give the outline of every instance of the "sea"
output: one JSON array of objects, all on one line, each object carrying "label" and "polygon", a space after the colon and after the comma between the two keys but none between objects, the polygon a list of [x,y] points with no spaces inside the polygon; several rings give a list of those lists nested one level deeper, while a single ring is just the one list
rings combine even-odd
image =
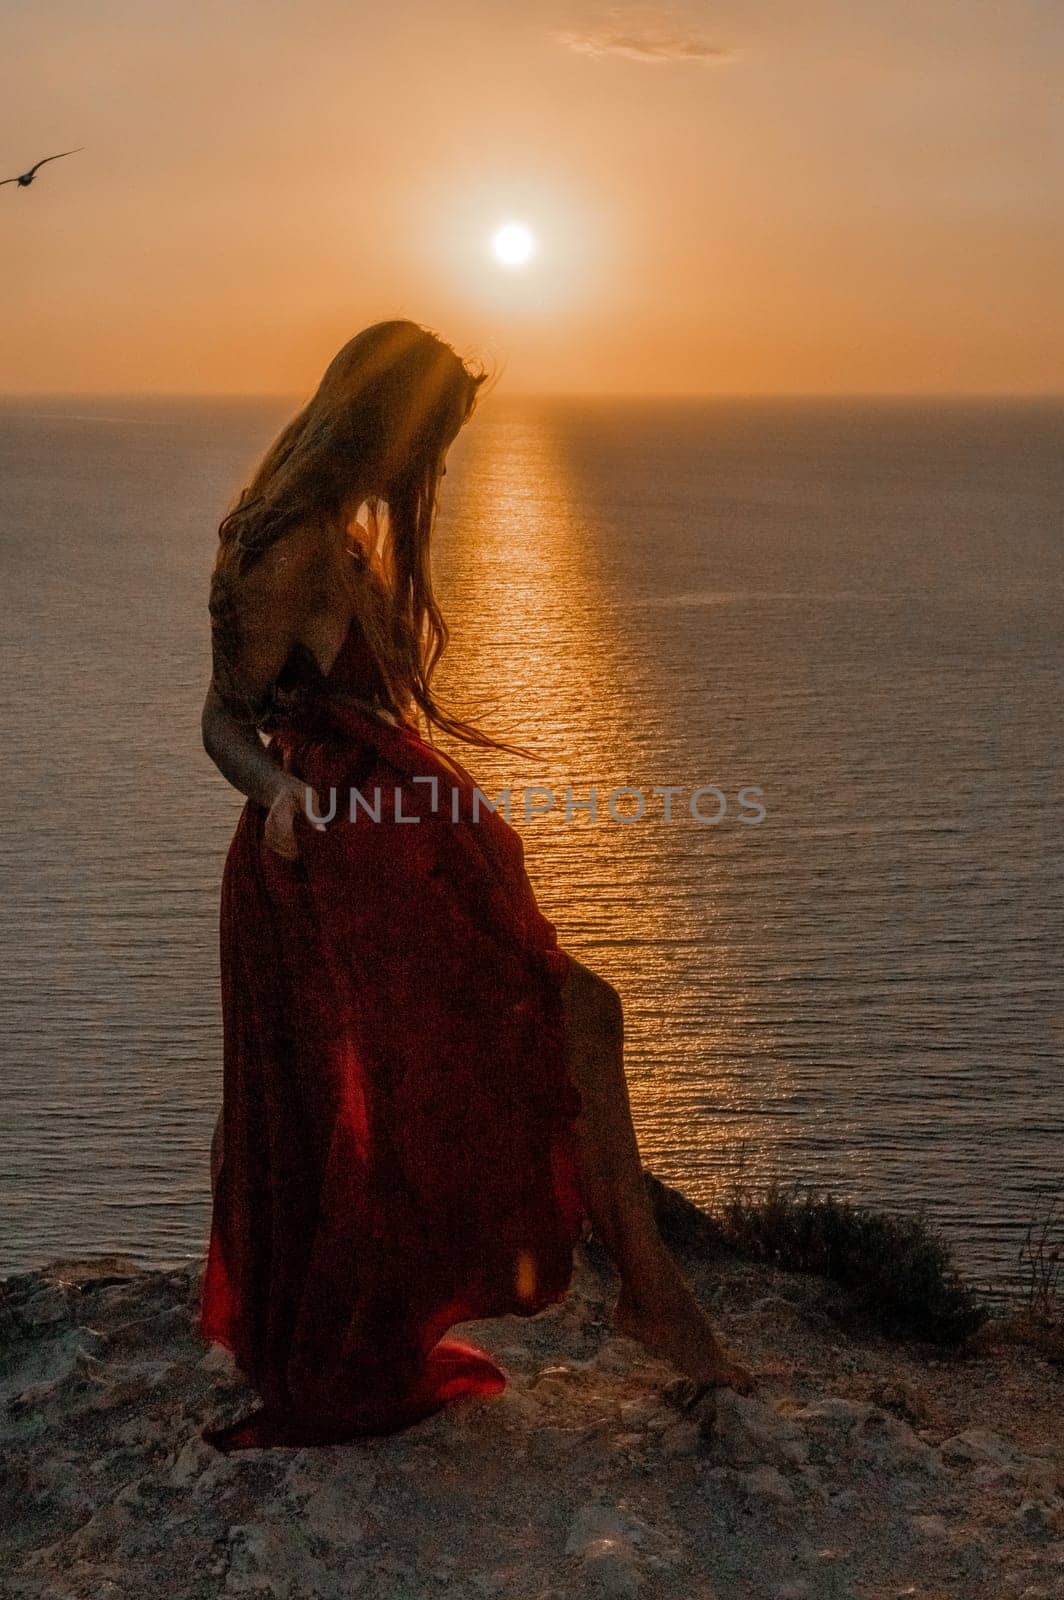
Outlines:
[{"label": "sea", "polygon": [[[451,746],[520,831],[535,895],[566,950],[611,980],[624,1002],[627,1079],[644,1166],[703,1205],[770,1182],[925,1218],[946,1237],[961,1268],[991,1294],[1023,1289],[1026,1229],[1046,1215],[1064,1183],[1064,775],[1064,403],[1055,400],[528,399],[489,393],[449,455],[432,565],[450,640],[434,683],[442,701],[535,757]],[[201,1257],[210,1216],[208,1150],[222,1087],[217,918],[222,863],[243,801],[205,757],[198,720],[210,672],[207,589],[220,518],[300,399],[65,396],[0,400],[0,648],[2,1081],[0,1275],[71,1257],[119,1253],[156,1267]]]}]

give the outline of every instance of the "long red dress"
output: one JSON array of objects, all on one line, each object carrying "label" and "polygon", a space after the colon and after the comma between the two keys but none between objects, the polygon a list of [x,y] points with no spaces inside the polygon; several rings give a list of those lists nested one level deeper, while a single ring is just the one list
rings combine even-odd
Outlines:
[{"label": "long red dress", "polygon": [[484,1350],[442,1334],[455,1323],[508,1313],[531,1315],[565,1296],[584,1213],[577,1185],[572,1126],[582,1102],[568,1072],[560,988],[570,961],[534,900],[518,834],[482,800],[474,821],[474,780],[406,726],[394,726],[347,699],[372,697],[380,680],[360,629],[353,622],[340,654],[303,711],[272,735],[273,756],[315,787],[326,815],[335,788],[337,814],[322,833],[298,815],[299,861],[285,860],[262,842],[266,810],[249,800],[241,814],[222,875],[220,939],[224,1047],[223,1158],[215,1195],[198,1323],[200,1337],[226,1346],[263,1403],[241,1422],[202,1434],[220,1449],[325,1443],[402,1429],[462,1395],[497,1393],[508,1375]]}]

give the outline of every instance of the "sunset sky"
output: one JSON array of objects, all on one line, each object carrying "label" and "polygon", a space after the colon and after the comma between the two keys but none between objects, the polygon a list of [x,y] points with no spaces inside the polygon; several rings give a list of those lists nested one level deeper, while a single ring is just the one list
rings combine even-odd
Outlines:
[{"label": "sunset sky", "polygon": [[[366,322],[401,314],[433,326],[460,349],[500,366],[509,391],[704,393],[1064,391],[1064,101],[1064,4],[1056,0],[760,0],[624,7],[483,0],[0,0],[0,177],[14,176],[51,151],[86,149],[43,168],[30,189],[0,188],[1,391],[309,392],[335,348]],[[490,249],[495,230],[523,222],[537,246],[525,265],[503,265]]]}]

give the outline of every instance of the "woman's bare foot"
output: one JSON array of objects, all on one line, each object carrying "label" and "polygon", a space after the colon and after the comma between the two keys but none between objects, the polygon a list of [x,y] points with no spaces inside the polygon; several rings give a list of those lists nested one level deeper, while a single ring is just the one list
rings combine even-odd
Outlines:
[{"label": "woman's bare foot", "polygon": [[640,1342],[650,1353],[669,1362],[696,1385],[726,1386],[747,1394],[754,1388],[754,1377],[721,1347],[711,1325],[662,1239],[648,1194],[633,1122],[623,1059],[623,1008],[614,986],[571,957],[563,992],[569,1067],[583,1104],[575,1128],[578,1175],[586,1212],[621,1277],[622,1291],[612,1318],[617,1331]]},{"label": "woman's bare foot", "polygon": [[729,1387],[741,1394],[750,1394],[757,1384],[753,1374],[730,1357],[720,1344],[709,1320],[685,1285],[681,1282],[664,1290],[649,1307],[639,1304],[627,1288],[622,1287],[613,1315],[613,1324],[618,1332],[641,1343],[651,1354],[667,1361],[697,1383]]}]

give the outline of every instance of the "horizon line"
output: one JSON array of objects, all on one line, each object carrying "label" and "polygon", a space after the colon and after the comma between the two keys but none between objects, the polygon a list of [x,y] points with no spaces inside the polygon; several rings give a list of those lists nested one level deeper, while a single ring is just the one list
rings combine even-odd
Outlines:
[{"label": "horizon line", "polygon": [[[492,398],[520,400],[673,401],[795,400],[842,401],[938,400],[967,401],[1064,401],[1064,386],[1058,389],[1004,389],[704,390],[672,390],[668,391],[536,389],[494,391]],[[26,401],[96,399],[216,400],[308,403],[315,391],[230,390],[156,389],[60,389],[0,390],[0,401]]]}]

